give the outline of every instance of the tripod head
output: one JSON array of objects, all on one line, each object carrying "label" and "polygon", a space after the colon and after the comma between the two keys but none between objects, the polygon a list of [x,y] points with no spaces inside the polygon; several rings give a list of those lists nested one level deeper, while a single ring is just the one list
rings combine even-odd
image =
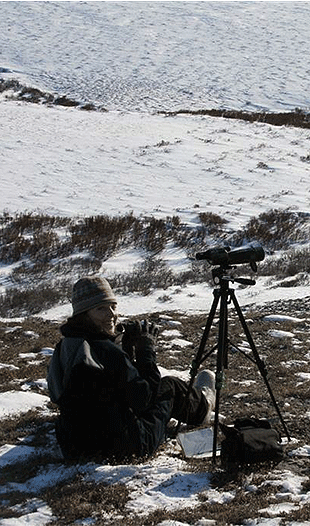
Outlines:
[{"label": "tripod head", "polygon": [[213,268],[212,271],[212,275],[214,283],[222,285],[231,281],[232,282],[236,282],[245,285],[255,285],[256,281],[252,279],[248,278],[238,277],[234,277],[231,275],[226,274],[229,270],[233,270],[237,266],[230,266],[226,267],[220,266],[219,267]]}]

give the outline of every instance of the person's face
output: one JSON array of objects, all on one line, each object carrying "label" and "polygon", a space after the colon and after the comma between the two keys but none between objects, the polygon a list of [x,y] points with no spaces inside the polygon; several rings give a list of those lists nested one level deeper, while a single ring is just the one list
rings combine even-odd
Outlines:
[{"label": "person's face", "polygon": [[118,316],[117,307],[117,302],[108,302],[110,303],[103,304],[88,311],[88,315],[99,331],[105,333],[110,336],[114,336]]}]

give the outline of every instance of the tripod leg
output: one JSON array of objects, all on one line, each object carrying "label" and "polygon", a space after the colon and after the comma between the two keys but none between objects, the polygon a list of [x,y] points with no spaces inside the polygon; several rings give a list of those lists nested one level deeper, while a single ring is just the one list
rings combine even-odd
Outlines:
[{"label": "tripod leg", "polygon": [[237,313],[243,329],[248,341],[254,356],[255,361],[262,376],[264,380],[270,396],[277,413],[281,422],[285,433],[290,442],[290,436],[274,396],[269,383],[265,366],[264,362],[261,359],[256,348],[253,340],[240,307],[237,300],[233,290],[231,290],[230,295]]},{"label": "tripod leg", "polygon": [[204,350],[206,345],[214,318],[216,312],[220,297],[220,290],[215,288],[214,292],[214,298],[206,324],[202,338],[196,356],[192,362],[190,373],[191,378],[190,383],[190,388],[193,383],[199,367],[204,360],[205,356],[203,357]]},{"label": "tripod leg", "polygon": [[228,333],[227,317],[228,307],[227,308],[228,300],[228,290],[224,284],[225,288],[222,288],[221,296],[219,324],[218,345],[217,359],[216,380],[216,394],[215,411],[214,424],[213,447],[213,462],[216,462],[217,441],[219,418],[220,392],[223,384],[224,374],[224,369],[227,368]]}]

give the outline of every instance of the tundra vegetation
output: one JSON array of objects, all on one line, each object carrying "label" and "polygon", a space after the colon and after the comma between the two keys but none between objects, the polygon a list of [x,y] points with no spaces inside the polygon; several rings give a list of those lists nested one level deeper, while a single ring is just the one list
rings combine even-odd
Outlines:
[{"label": "tundra vegetation", "polygon": [[[0,298],[0,317],[17,316],[27,313],[33,315],[60,302],[67,301],[70,294],[72,281],[82,275],[98,272],[104,262],[121,250],[133,248],[141,250],[145,257],[132,271],[114,275],[109,279],[116,292],[137,292],[146,295],[155,289],[167,289],[170,285],[182,286],[195,283],[210,282],[211,276],[208,265],[196,261],[194,254],[216,244],[226,244],[233,248],[255,240],[261,243],[267,256],[259,266],[260,275],[271,276],[278,280],[287,277],[294,278],[296,285],[304,281],[309,271],[310,263],[309,231],[310,227],[309,215],[288,210],[271,210],[252,218],[240,231],[230,232],[228,222],[216,214],[208,212],[198,212],[196,227],[183,224],[178,216],[157,219],[153,217],[135,217],[132,213],[122,216],[111,217],[106,215],[79,218],[57,217],[32,213],[23,213],[12,215],[5,213],[0,217],[0,260],[3,265],[12,266],[5,291]],[[190,262],[187,270],[175,273],[167,264],[162,254],[168,243],[184,250]],[[237,274],[244,272],[242,265],[236,269]]]},{"label": "tundra vegetation", "polygon": [[[251,219],[239,232],[231,232],[225,219],[208,212],[198,212],[196,228],[183,224],[177,216],[158,219],[152,217],[138,218],[131,214],[118,217],[101,216],[81,218],[63,218],[31,213],[3,214],[0,220],[0,257],[2,265],[9,269],[0,303],[0,328],[1,350],[0,393],[26,389],[42,394],[48,394],[37,379],[45,379],[49,357],[41,352],[46,346],[53,347],[59,339],[59,324],[39,318],[42,310],[68,300],[72,282],[81,274],[97,272],[110,257],[125,249],[140,249],[145,259],[129,273],[114,275],[111,281],[116,291],[135,291],[148,295],[155,288],[167,290],[170,285],[211,282],[209,265],[195,260],[195,254],[211,244],[226,244],[234,248],[256,239],[264,247],[267,257],[259,265],[259,273],[284,286],[294,286],[307,283],[309,268],[309,215],[287,210],[271,210]],[[96,483],[84,480],[81,469],[73,471],[72,476],[41,490],[37,494],[27,493],[27,482],[47,472],[51,466],[63,466],[63,460],[55,455],[54,425],[57,409],[51,402],[44,411],[37,409],[1,420],[0,445],[24,443],[37,450],[39,454],[3,467],[0,474],[1,486],[9,488],[0,500],[0,518],[22,520],[28,502],[35,498],[47,503],[53,514],[53,525],[88,524],[122,526],[146,526],[157,525],[166,520],[177,521],[196,526],[208,518],[218,525],[235,524],[251,524],[258,516],[272,521],[268,509],[273,503],[287,504],[291,508],[277,514],[279,525],[309,522],[310,510],[308,500],[301,503],[309,491],[309,457],[297,458],[287,455],[279,464],[265,463],[256,467],[246,466],[241,470],[225,469],[204,460],[187,460],[188,473],[204,473],[210,480],[211,487],[221,494],[231,494],[233,498],[223,502],[208,500],[208,492],[202,492],[194,506],[175,510],[159,509],[143,515],[128,512],[126,507],[131,500],[130,488],[123,484]],[[308,314],[310,303],[309,297],[247,308],[245,313],[257,346],[267,363],[270,383],[291,435],[298,438],[301,445],[310,443],[309,423],[310,405],[308,382],[301,380],[301,369],[309,366],[310,347]],[[230,357],[226,384],[221,393],[221,412],[231,421],[241,415],[271,418],[281,432],[267,393],[255,367],[241,353],[233,353]],[[206,318],[203,314],[190,315],[168,311],[149,315],[159,326],[158,364],[164,368],[182,371],[188,370],[198,348]],[[168,244],[185,251],[191,263],[187,271],[175,273],[168,266],[163,255]],[[291,504],[291,492],[280,493],[279,484],[268,482],[278,474],[293,472],[303,481],[299,494],[293,495],[295,505]],[[178,350],[165,329],[168,319],[178,324],[179,335],[192,344]],[[234,312],[229,317],[230,340],[237,346],[244,347],[244,337]],[[288,320],[278,323],[278,328],[292,334],[294,338],[275,339],[272,335],[275,323],[266,316],[276,312]],[[181,452],[164,444],[158,454],[164,463],[166,456],[181,456]],[[216,344],[216,329],[210,333],[210,348]],[[208,367],[215,369],[217,356],[211,355]],[[244,274],[241,264],[235,272]],[[17,488],[24,482],[24,493]],[[295,326],[292,315],[300,320]],[[288,453],[297,446],[288,447]]]}]

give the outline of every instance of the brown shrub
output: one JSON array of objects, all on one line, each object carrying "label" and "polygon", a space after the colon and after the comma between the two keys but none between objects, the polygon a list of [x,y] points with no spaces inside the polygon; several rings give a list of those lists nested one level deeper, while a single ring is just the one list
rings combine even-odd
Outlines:
[{"label": "brown shrub", "polygon": [[258,217],[253,217],[242,230],[233,236],[233,242],[237,245],[246,240],[252,241],[255,240],[259,242],[266,248],[273,250],[288,248],[292,242],[302,240],[305,236],[302,231],[301,226],[308,218],[301,214],[287,210],[279,210],[273,209],[259,215]]}]

